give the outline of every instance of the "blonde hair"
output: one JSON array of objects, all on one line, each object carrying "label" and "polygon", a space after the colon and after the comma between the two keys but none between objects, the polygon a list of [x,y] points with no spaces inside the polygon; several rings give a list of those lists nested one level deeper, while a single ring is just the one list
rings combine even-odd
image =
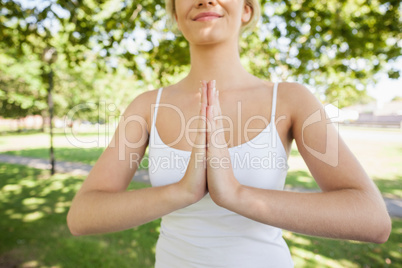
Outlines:
[{"label": "blonde hair", "polygon": [[[244,31],[253,29],[257,24],[261,15],[261,10],[259,0],[244,0],[246,5],[250,6],[252,8],[252,12],[250,20],[246,23],[243,24],[241,28],[241,32],[245,32]],[[166,2],[166,11],[168,16],[168,20],[170,21],[171,26],[175,25],[175,11],[176,13],[175,6],[175,0],[165,0]]]}]

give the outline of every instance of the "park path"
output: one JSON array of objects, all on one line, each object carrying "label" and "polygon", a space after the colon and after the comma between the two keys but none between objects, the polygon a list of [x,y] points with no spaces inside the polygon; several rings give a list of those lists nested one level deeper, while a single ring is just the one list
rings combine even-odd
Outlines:
[{"label": "park path", "polygon": [[[16,164],[28,166],[33,168],[42,169],[50,169],[50,164],[48,159],[35,158],[16,156],[8,155],[4,154],[0,154],[0,162],[12,164]],[[61,173],[70,173],[73,175],[87,175],[93,167],[91,165],[75,162],[56,161],[56,172]],[[394,199],[383,197],[390,215],[392,217],[402,218],[402,199]],[[148,170],[138,170],[133,178],[133,181],[141,182],[150,184]],[[311,192],[315,190],[304,189],[302,188],[289,188],[285,187],[285,190],[289,191],[306,192]]]},{"label": "park path", "polygon": [[[36,158],[17,156],[2,154],[0,154],[0,162],[12,164],[16,164],[23,165],[38,169],[50,170],[51,165],[48,159]],[[55,168],[57,173],[70,173],[73,175],[88,175],[88,174],[92,168],[92,165],[76,162],[56,161]],[[134,181],[149,183],[149,178],[147,170],[138,170],[133,178]]]}]

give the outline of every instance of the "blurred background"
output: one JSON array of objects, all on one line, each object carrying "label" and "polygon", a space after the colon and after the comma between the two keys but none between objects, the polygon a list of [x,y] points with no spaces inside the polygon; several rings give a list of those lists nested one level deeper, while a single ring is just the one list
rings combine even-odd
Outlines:
[{"label": "blurred background", "polygon": [[[155,243],[159,232],[159,220],[119,233],[74,238],[66,227],[66,215],[72,199],[90,169],[107,145],[126,106],[140,93],[177,82],[188,72],[190,59],[187,42],[174,26],[168,23],[164,1],[111,0],[107,1],[20,0],[16,1],[0,0],[0,267],[153,267]],[[402,267],[402,79],[400,75],[402,68],[402,1],[384,0],[365,1],[361,0],[326,1],[310,0],[268,1],[261,0],[262,14],[258,27],[241,35],[240,43],[242,63],[249,72],[263,79],[275,81],[294,81],[306,85],[325,106],[328,116],[336,125],[343,138],[379,188],[386,202],[393,220],[393,230],[389,241],[383,245],[317,238],[284,231],[284,237],[290,247],[296,267]],[[290,155],[286,191],[315,191],[319,189],[298,152],[294,147]],[[144,160],[129,189],[147,187],[147,159]]]}]

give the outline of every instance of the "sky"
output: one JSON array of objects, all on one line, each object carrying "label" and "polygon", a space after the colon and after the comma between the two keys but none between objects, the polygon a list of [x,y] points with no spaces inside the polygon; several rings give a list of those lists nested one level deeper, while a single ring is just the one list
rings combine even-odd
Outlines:
[{"label": "sky", "polygon": [[[394,98],[394,97],[398,96],[402,97],[402,73],[400,79],[390,79],[384,74],[380,77],[379,82],[373,87],[368,87],[367,89],[368,95],[373,97],[381,104],[388,102]],[[397,69],[401,70],[402,62],[402,56],[391,65],[388,67],[393,67]]]},{"label": "sky", "polygon": [[385,78],[383,78],[375,87],[371,88],[368,89],[368,95],[372,96],[373,97],[380,103],[384,103],[388,102],[394,98],[394,97],[398,96],[402,97],[402,77],[397,80]]}]

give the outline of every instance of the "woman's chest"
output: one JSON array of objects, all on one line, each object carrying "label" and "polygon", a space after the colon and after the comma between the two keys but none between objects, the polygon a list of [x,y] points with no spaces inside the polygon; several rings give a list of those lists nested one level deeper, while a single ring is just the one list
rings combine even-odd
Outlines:
[{"label": "woman's chest", "polygon": [[[220,103],[222,113],[218,118],[222,121],[223,129],[219,131],[224,132],[226,143],[229,148],[238,146],[247,143],[254,139],[259,135],[274,121],[278,133],[281,141],[287,149],[288,139],[289,125],[286,121],[288,116],[277,116],[273,119],[271,110],[272,104],[272,96],[265,94],[246,96],[233,96],[220,93],[222,95]],[[191,151],[193,145],[197,134],[197,128],[199,120],[205,120],[199,114],[200,105],[199,98],[194,96],[186,98],[187,101],[176,102],[168,98],[162,99],[157,112],[156,122],[151,122],[150,125],[154,123],[162,141],[166,144],[173,148],[185,151]]]}]

